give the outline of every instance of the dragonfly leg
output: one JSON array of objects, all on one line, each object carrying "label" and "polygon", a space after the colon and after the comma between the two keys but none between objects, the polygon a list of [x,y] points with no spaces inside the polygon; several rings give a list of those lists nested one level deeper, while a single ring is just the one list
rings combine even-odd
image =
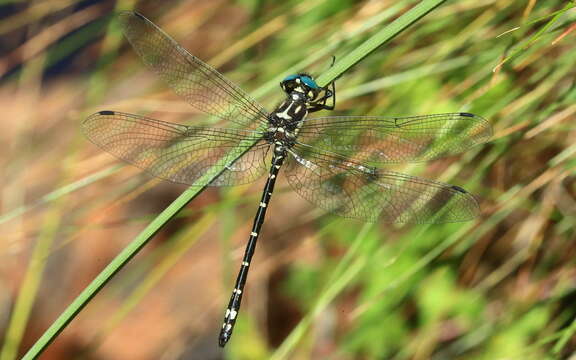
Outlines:
[{"label": "dragonfly leg", "polygon": [[[323,88],[325,94],[320,98],[309,104],[311,104],[308,109],[308,112],[314,112],[322,110],[333,110],[335,107],[336,92],[335,89],[335,82],[332,82],[331,84]],[[327,105],[326,103],[329,98],[332,98],[332,105]],[[331,86],[332,89],[328,89],[328,86]]]}]

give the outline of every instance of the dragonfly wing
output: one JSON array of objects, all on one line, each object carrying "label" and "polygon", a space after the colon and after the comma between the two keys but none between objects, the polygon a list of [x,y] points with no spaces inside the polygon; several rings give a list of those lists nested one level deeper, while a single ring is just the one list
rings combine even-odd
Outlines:
[{"label": "dragonfly wing", "polygon": [[247,128],[253,128],[260,122],[266,122],[267,111],[236,85],[226,78],[216,70],[188,52],[162,30],[143,16],[135,12],[125,11],[119,14],[119,20],[124,34],[144,63],[155,72],[171,88],[196,109],[224,120],[231,121]]},{"label": "dragonfly wing", "polygon": [[285,172],[289,182],[295,191],[310,202],[327,211],[345,217],[358,219],[370,222],[382,221],[392,223],[440,223],[466,221],[478,216],[479,210],[478,203],[472,195],[459,187],[359,164],[343,157],[308,147],[296,145],[290,152]]},{"label": "dragonfly wing", "polygon": [[[140,168],[157,177],[174,182],[192,185],[204,185],[204,176],[217,177],[208,185],[213,186],[224,186],[242,184],[256,180],[267,171],[265,160],[268,144],[262,140],[253,147],[249,146],[262,137],[259,133],[251,130],[194,127],[165,122],[132,114],[110,111],[102,111],[89,116],[82,124],[83,132],[92,142],[113,155]],[[235,162],[231,163],[238,155],[237,151],[231,154],[232,150],[244,151],[243,155]],[[229,164],[224,170],[220,170],[224,164]]]},{"label": "dragonfly wing", "polygon": [[430,160],[459,153],[475,145],[485,142],[490,138],[492,131],[489,122],[479,116],[468,113],[449,113],[441,114],[407,117],[336,116],[305,119],[297,138],[300,143],[313,146],[348,157],[358,162],[379,164],[384,163],[417,162]]}]

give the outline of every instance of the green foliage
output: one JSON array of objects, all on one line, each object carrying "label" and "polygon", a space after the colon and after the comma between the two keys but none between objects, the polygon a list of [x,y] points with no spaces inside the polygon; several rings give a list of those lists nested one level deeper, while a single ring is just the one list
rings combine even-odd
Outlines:
[{"label": "green foliage", "polygon": [[[402,227],[388,224],[366,225],[324,214],[295,195],[284,181],[279,183],[258,249],[238,325],[224,356],[231,359],[568,359],[576,349],[576,314],[574,310],[574,240],[576,236],[576,115],[574,2],[563,1],[449,1],[426,15],[406,12],[427,1],[288,1],[240,0],[228,2],[137,2],[133,4],[194,54],[215,65],[269,107],[280,98],[278,80],[291,72],[306,70],[326,83],[337,76],[337,113],[393,116],[456,111],[474,112],[490,120],[496,132],[493,140],[462,155],[425,164],[395,166],[390,169],[456,184],[477,195],[483,211],[481,218],[468,223]],[[96,110],[118,109],[176,122],[190,121],[187,104],[181,104],[144,68],[122,38],[107,9],[96,4],[77,19],[73,1],[34,2],[1,19],[0,32],[7,55],[0,63],[0,102],[5,114],[0,135],[2,185],[0,223],[3,236],[0,305],[5,308],[1,360],[18,359],[46,328],[50,328],[27,358],[33,358],[76,316],[72,324],[45,353],[42,358],[125,358],[127,349],[143,358],[207,358],[201,349],[216,347],[216,334],[261,189],[261,182],[226,190],[191,188],[166,208],[183,188],[168,185],[154,187],[130,167],[109,166],[113,160],[84,141],[76,127],[80,120]],[[411,26],[404,30],[391,25],[396,18]],[[192,199],[187,211],[175,215]],[[329,69],[332,54],[337,64]]]}]

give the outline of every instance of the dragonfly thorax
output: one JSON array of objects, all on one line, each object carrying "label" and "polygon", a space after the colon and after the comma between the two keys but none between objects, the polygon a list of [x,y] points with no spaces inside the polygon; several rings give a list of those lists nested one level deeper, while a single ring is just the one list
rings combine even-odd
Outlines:
[{"label": "dragonfly thorax", "polygon": [[287,97],[269,116],[269,124],[277,126],[289,126],[298,122],[304,119],[308,112],[308,103],[305,97],[303,97],[299,94],[294,92]]},{"label": "dragonfly thorax", "polygon": [[265,138],[271,143],[282,142],[284,146],[291,147],[296,138],[303,119],[305,118],[308,112],[308,105],[306,97],[299,92],[293,91],[269,116],[268,120],[269,124],[268,130]]}]

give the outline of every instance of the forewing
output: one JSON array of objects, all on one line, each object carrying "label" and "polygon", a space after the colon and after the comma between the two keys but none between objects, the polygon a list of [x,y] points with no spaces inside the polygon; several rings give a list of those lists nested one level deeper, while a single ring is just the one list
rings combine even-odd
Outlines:
[{"label": "forewing", "polygon": [[349,218],[354,218],[370,222],[382,221],[392,223],[437,223],[456,222],[470,220],[478,215],[479,209],[477,202],[473,196],[460,187],[410,176],[390,171],[385,171],[372,167],[353,162],[345,158],[307,147],[295,146],[291,151],[285,172],[289,182],[296,192],[312,203],[325,210]]},{"label": "forewing", "polygon": [[[179,183],[191,185],[203,185],[201,178],[206,175],[213,177],[219,176],[208,185],[215,186],[226,186],[247,183],[255,180],[266,172],[265,157],[269,145],[261,140],[253,147],[245,145],[262,138],[258,132],[248,130],[194,127],[170,123],[131,114],[109,111],[102,111],[89,116],[82,124],[83,132],[94,143],[109,153],[142,169],[157,177]],[[238,150],[245,152],[237,161],[231,163],[237,155]],[[222,171],[218,165],[231,164]],[[235,154],[230,156],[232,149]]]},{"label": "forewing", "polygon": [[310,145],[345,156],[359,162],[372,164],[426,161],[459,153],[473,146],[487,141],[492,134],[492,130],[489,122],[478,116],[468,113],[449,113],[408,117],[391,117],[345,116],[313,118],[304,120],[297,139],[299,143]]},{"label": "forewing", "polygon": [[213,68],[192,55],[158,27],[140,14],[133,12],[126,11],[119,14],[119,21],[125,35],[145,64],[160,76],[162,80],[196,109],[224,120],[234,122],[246,128],[255,128],[259,122],[266,122],[267,113],[264,108],[238,87]]}]

